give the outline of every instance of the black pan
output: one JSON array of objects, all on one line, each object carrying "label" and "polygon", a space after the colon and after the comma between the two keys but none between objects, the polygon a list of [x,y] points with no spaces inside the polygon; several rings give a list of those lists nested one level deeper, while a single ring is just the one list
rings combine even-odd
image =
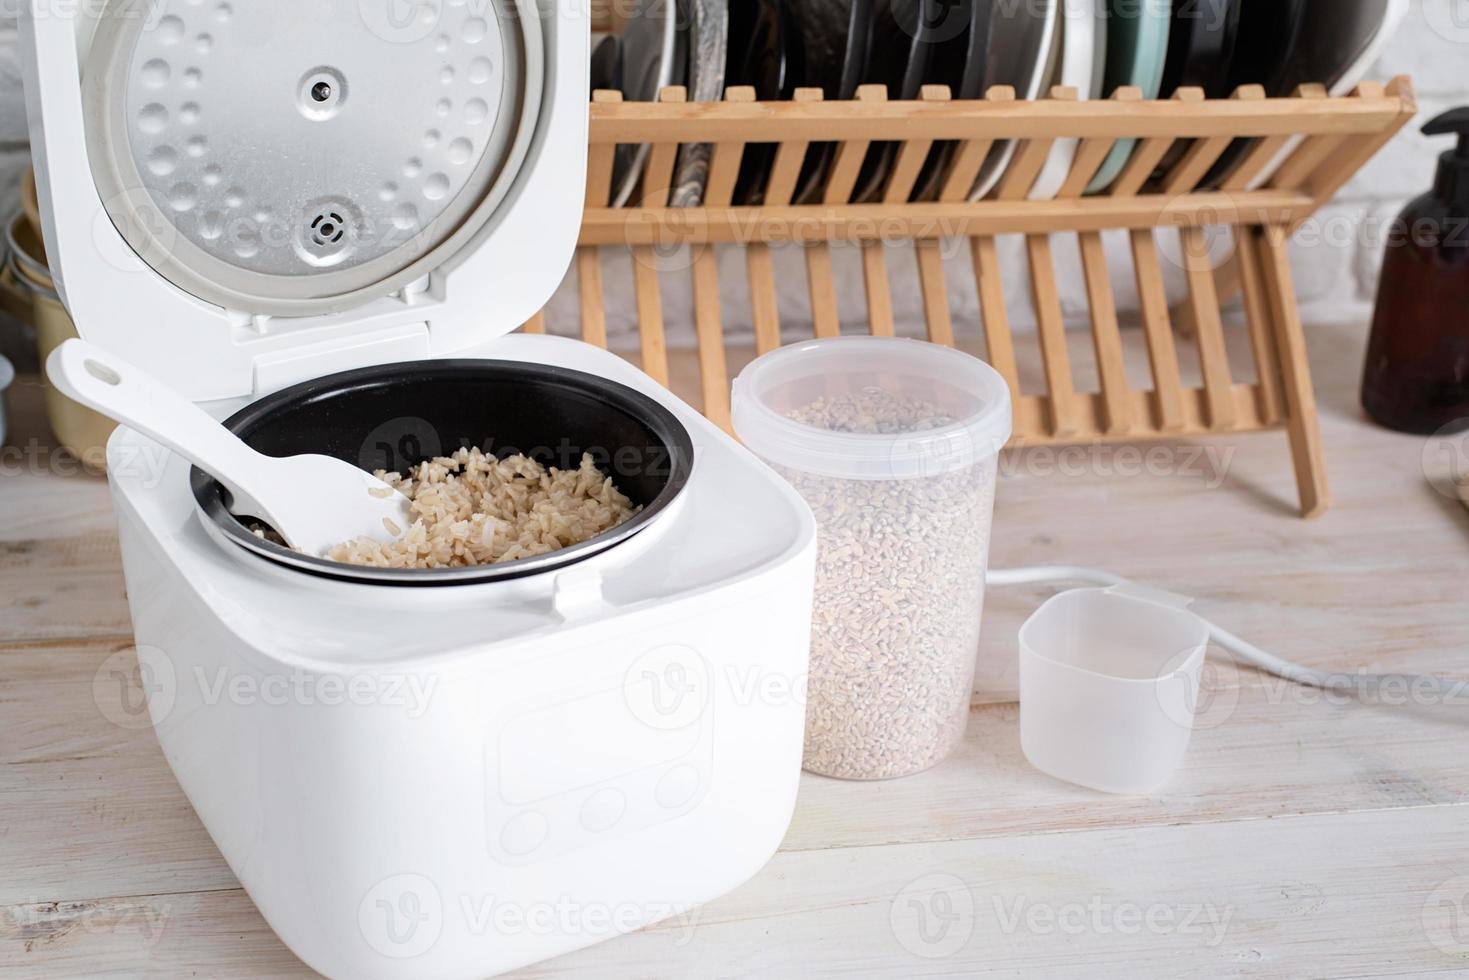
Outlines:
[{"label": "black pan", "polygon": [[[1202,87],[1209,98],[1222,98],[1229,94],[1230,71],[1238,39],[1243,0],[1181,0],[1175,3],[1161,91],[1162,97],[1168,98],[1180,87]],[[1266,3],[1275,3],[1279,0],[1262,0]]]},{"label": "black pan", "polygon": [[[790,0],[731,0],[729,11],[728,58],[725,79],[727,87],[752,86],[759,101],[789,100],[805,70],[800,28]],[[738,204],[757,205],[763,202],[765,188],[776,150],[775,144],[751,144],[745,148],[733,201]]]},{"label": "black pan", "polygon": [[[947,85],[953,98],[960,100],[982,99],[989,84],[989,52],[995,7],[990,0],[961,0],[947,10],[946,17],[938,33],[939,43],[930,67],[930,83]],[[959,144],[950,140],[934,145],[916,183],[911,199],[915,201],[936,200],[942,189],[941,185]]]},{"label": "black pan", "polygon": [[[927,76],[939,37],[938,30],[949,21],[945,0],[876,0],[872,45],[865,82],[886,85],[890,99],[908,101],[916,99]],[[870,148],[857,181],[853,201],[858,204],[880,200],[900,144],[884,142],[875,144]]]},{"label": "black pan", "polygon": [[261,538],[227,509],[227,491],[197,467],[191,471],[192,492],[213,534],[275,563],[318,576],[382,585],[435,586],[473,584],[517,578],[563,568],[633,537],[663,513],[688,483],[693,467],[693,445],[687,430],[670,411],[641,392],[592,375],[549,365],[482,359],[400,363],[359,369],[301,383],[256,401],[227,420],[225,426],[268,457],[321,452],[365,469],[402,472],[423,461],[472,445],[502,457],[522,452],[547,466],[575,469],[586,451],[641,511],[626,523],[592,540],[545,555],[490,566],[425,570],[359,567],[308,556]]},{"label": "black pan", "polygon": [[[869,58],[872,23],[872,0],[806,0],[796,7],[805,55],[806,71],[802,86],[821,88],[827,101],[847,101],[853,98],[862,79]],[[818,203],[821,198],[835,157],[836,143],[820,143],[810,147],[797,184],[794,202],[801,204]]]},{"label": "black pan", "polygon": [[[1235,53],[1230,68],[1227,88],[1232,92],[1242,85],[1261,84],[1270,98],[1291,95],[1290,79],[1299,61],[1298,49],[1302,41],[1309,0],[1245,0],[1240,17]],[[1213,189],[1222,184],[1257,144],[1258,140],[1234,140],[1201,184],[1205,189]]]},{"label": "black pan", "polygon": [[[1239,35],[1239,28],[1244,0],[1175,0],[1168,51],[1160,94],[1161,98],[1170,98],[1180,87],[1199,87],[1209,99],[1226,98],[1230,93],[1230,72]],[[1155,172],[1154,177],[1160,179],[1178,165],[1193,141],[1178,141],[1170,150]],[[1253,0],[1253,2],[1275,3],[1279,0]]]}]

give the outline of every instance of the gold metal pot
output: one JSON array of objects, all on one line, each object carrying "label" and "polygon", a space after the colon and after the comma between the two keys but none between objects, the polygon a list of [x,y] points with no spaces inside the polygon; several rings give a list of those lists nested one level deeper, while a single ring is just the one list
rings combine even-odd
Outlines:
[{"label": "gold metal pot", "polygon": [[[40,235],[23,210],[8,222],[5,229],[7,252],[4,267],[0,271],[0,305],[17,318],[32,325],[36,333],[40,363],[44,364],[50,353],[65,340],[79,336],[72,320],[61,302],[50,275]],[[106,462],[105,444],[116,426],[113,421],[72,401],[48,384],[45,391],[45,404],[51,428],[59,443],[90,469],[103,472]]]}]

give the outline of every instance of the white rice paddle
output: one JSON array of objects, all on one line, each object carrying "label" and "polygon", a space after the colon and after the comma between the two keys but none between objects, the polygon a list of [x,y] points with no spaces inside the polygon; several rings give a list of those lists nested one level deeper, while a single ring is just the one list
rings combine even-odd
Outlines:
[{"label": "white rice paddle", "polygon": [[320,454],[277,458],[258,453],[208,414],[132,364],[80,339],[69,339],[52,352],[45,367],[50,380],[64,395],[161,443],[219,481],[231,494],[230,510],[233,514],[259,518],[273,527],[296,550],[318,558],[337,545],[364,536],[384,543],[396,539],[413,524],[409,499],[374,476],[347,462]]}]

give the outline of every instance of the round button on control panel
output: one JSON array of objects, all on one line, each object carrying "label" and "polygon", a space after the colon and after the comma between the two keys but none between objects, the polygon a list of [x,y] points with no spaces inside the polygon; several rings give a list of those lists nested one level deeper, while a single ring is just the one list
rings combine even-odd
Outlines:
[{"label": "round button on control panel", "polygon": [[523,811],[512,818],[504,825],[500,840],[501,846],[506,853],[518,857],[526,856],[537,850],[545,841],[549,832],[549,824],[547,819],[542,813],[535,811]]},{"label": "round button on control panel", "polygon": [[626,811],[627,801],[623,792],[614,788],[608,788],[599,791],[590,796],[583,805],[581,811],[581,824],[589,832],[598,833],[611,829],[620,821]]},{"label": "round button on control panel", "polygon": [[683,806],[695,797],[700,787],[700,772],[695,766],[682,764],[671,769],[660,778],[655,791],[655,797],[658,804],[667,809],[675,809]]}]

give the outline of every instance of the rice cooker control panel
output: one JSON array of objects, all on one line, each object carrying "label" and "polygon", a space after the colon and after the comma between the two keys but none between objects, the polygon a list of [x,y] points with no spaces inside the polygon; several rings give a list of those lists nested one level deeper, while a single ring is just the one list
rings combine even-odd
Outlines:
[{"label": "rice cooker control panel", "polygon": [[690,646],[669,643],[623,660],[624,668],[562,695],[516,706],[488,737],[486,747],[486,829],[489,854],[503,865],[529,864],[659,825],[687,814],[708,794],[712,766],[714,710],[711,668],[706,658]]}]

